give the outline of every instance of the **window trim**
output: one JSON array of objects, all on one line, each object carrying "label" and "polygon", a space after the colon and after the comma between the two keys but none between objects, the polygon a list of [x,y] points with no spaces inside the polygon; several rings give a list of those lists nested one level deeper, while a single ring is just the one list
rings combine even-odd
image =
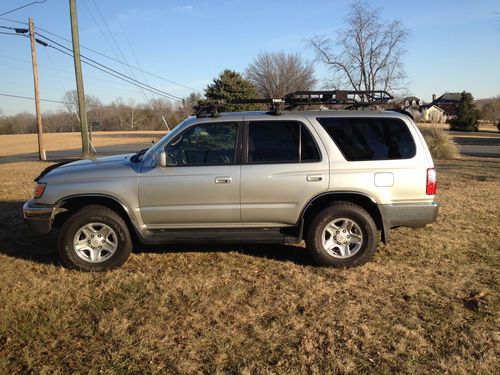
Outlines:
[{"label": "window trim", "polygon": [[[304,164],[319,163],[323,161],[323,156],[320,148],[312,132],[308,128],[306,124],[302,121],[293,119],[259,119],[257,120],[245,120],[243,126],[242,164],[249,165],[261,165],[284,164]],[[250,123],[263,122],[281,122],[293,122],[299,125],[298,154],[298,161],[275,161],[253,162],[249,162],[249,151],[248,147],[249,141],[249,131]],[[306,131],[308,131],[318,152],[319,158],[318,160],[302,161],[302,127],[305,127]]]},{"label": "window trim", "polygon": [[221,121],[214,121],[193,123],[184,129],[164,146],[163,149],[166,153],[167,148],[174,139],[188,131],[192,128],[196,126],[205,125],[210,125],[228,123],[232,123],[236,124],[236,135],[234,155],[234,159],[233,163],[226,164],[216,163],[204,164],[206,163],[188,164],[183,164],[171,165],[167,163],[167,168],[188,167],[196,167],[219,166],[233,166],[241,164],[242,138],[243,128],[243,121],[239,120],[223,120]]},{"label": "window trim", "polygon": [[[352,163],[353,162],[376,162],[387,161],[410,160],[417,156],[417,145],[413,134],[409,126],[403,119],[395,117],[389,117],[359,116],[319,116],[315,119],[321,127],[322,127],[329,137],[334,143],[336,147],[342,155],[345,161]],[[325,127],[319,120],[322,119],[380,119],[384,120],[389,118],[397,120],[403,123],[406,128],[411,136],[412,141],[414,146],[414,154],[410,157],[401,158],[393,159],[364,159],[356,160],[348,159],[344,152],[335,139],[330,134]]]}]

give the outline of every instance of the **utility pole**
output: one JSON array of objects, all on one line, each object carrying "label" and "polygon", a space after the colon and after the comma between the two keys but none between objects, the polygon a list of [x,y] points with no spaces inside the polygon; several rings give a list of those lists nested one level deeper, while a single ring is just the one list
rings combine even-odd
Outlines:
[{"label": "utility pole", "polygon": [[80,52],[78,26],[76,4],[76,0],[69,0],[71,24],[72,38],[74,61],[76,81],[79,109],[79,115],[81,127],[82,149],[83,158],[89,158],[90,154],[88,124],[87,119],[83,81],[80,57]]},{"label": "utility pole", "polygon": [[43,136],[42,119],[40,107],[39,86],[39,79],[37,62],[35,45],[34,28],[33,20],[30,16],[29,21],[29,33],[31,45],[32,64],[33,70],[34,84],[35,104],[36,114],[37,128],[38,138],[39,160],[43,161],[47,159],[46,158],[43,141]]}]

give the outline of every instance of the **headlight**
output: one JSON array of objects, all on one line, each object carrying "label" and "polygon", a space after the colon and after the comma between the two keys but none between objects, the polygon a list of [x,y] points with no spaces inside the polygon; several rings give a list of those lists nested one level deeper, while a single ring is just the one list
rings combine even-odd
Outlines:
[{"label": "headlight", "polygon": [[46,187],[46,183],[44,183],[36,182],[35,185],[33,196],[36,199],[40,198],[43,194]]}]

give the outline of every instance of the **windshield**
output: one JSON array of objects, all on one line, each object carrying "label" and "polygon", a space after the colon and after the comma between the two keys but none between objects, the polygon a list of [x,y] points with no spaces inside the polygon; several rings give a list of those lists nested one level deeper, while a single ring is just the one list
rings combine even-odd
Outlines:
[{"label": "windshield", "polygon": [[[180,129],[181,129],[183,124],[187,122],[192,120],[192,116],[187,118],[177,125],[173,130],[169,132],[158,141],[151,147],[149,149],[145,149],[145,152],[141,155],[139,160],[136,161],[139,161],[143,159],[143,158],[157,151],[159,147],[164,147],[168,141],[171,137],[175,137],[178,132],[175,130]],[[142,149],[139,153],[143,151]],[[133,161],[135,160],[130,159]]]}]

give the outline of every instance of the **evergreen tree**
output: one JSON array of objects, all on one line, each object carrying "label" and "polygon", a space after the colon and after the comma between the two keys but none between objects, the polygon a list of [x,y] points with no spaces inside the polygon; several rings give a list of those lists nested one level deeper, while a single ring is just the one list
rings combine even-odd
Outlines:
[{"label": "evergreen tree", "polygon": [[[256,99],[257,97],[256,89],[248,80],[244,79],[240,73],[226,69],[218,77],[214,79],[212,84],[208,85],[205,91],[207,100],[217,101],[222,99],[227,100]],[[227,104],[224,109],[226,111],[241,111],[254,110],[260,107],[253,104]]]},{"label": "evergreen tree", "polygon": [[469,132],[478,131],[478,121],[480,113],[475,104],[472,94],[464,91],[461,94],[461,98],[455,112],[455,116],[450,120],[450,129],[453,130],[465,131]]}]

